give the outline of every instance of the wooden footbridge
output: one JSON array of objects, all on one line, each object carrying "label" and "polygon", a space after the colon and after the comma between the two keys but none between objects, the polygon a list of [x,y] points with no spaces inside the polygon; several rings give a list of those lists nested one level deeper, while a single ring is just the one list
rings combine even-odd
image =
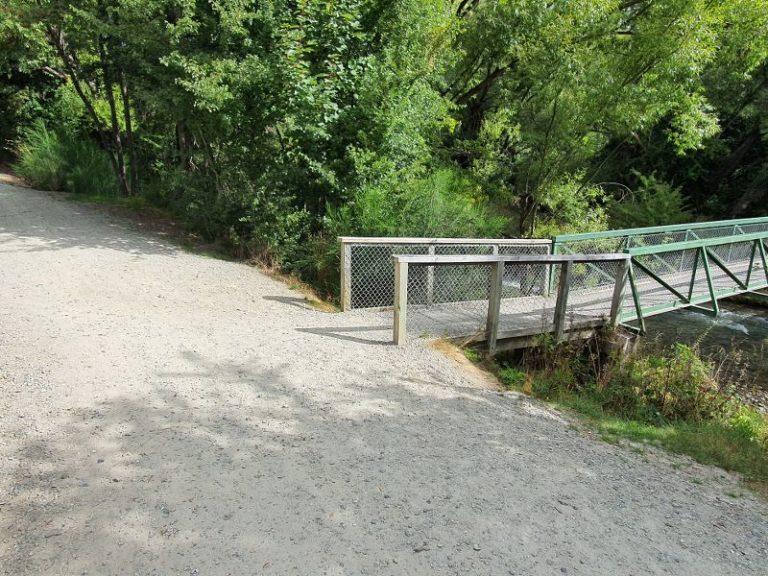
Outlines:
[{"label": "wooden footbridge", "polygon": [[342,302],[344,310],[359,309],[392,318],[394,343],[403,344],[409,335],[431,335],[470,341],[485,341],[490,349],[526,346],[541,334],[551,334],[558,340],[580,336],[602,326],[621,324],[644,333],[646,318],[685,307],[712,315],[719,314],[719,300],[740,294],[753,293],[768,287],[768,218],[746,219],[557,236],[551,240],[505,240],[386,238],[342,238]]}]

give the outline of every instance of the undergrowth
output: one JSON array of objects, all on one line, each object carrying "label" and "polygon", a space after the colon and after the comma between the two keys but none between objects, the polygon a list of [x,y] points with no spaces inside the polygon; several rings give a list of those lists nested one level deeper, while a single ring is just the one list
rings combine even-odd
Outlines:
[{"label": "undergrowth", "polygon": [[51,130],[41,121],[37,121],[25,132],[17,150],[18,159],[12,168],[36,188],[105,197],[114,197],[117,193],[117,182],[110,164],[109,156],[88,138],[62,130]]},{"label": "undergrowth", "polygon": [[625,355],[607,352],[604,335],[582,343],[555,344],[551,338],[543,337],[533,349],[497,358],[490,366],[501,383],[507,388],[523,392],[574,412],[596,430],[608,441],[623,439],[659,446],[676,453],[689,455],[697,461],[739,473],[761,493],[768,487],[768,417],[740,401],[734,393],[734,383],[746,377],[745,367],[737,352],[723,353],[712,357],[702,357],[697,346],[678,344],[664,348],[652,343],[645,348]]}]

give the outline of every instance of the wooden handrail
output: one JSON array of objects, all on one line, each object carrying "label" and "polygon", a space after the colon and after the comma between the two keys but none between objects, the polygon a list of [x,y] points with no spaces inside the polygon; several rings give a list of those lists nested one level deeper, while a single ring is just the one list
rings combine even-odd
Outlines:
[{"label": "wooden handrail", "polygon": [[609,323],[614,326],[617,324],[631,257],[629,254],[582,254],[574,255],[392,255],[395,273],[393,340],[398,346],[406,342],[407,336],[408,280],[410,266],[427,266],[474,265],[493,265],[488,297],[488,310],[486,326],[486,339],[490,353],[495,352],[499,329],[499,320],[504,268],[506,264],[539,264],[547,266],[560,263],[562,267],[555,306],[554,327],[555,337],[559,340],[564,337],[567,314],[566,313],[573,265],[577,263],[619,262],[619,271],[616,276],[610,311]]},{"label": "wooden handrail", "polygon": [[508,239],[468,238],[429,238],[407,237],[353,237],[341,236],[336,239],[343,244],[380,244],[391,245],[408,244],[431,245],[509,245],[517,246],[523,245],[551,245],[551,239],[520,239],[522,238]]},{"label": "wooden handrail", "polygon": [[564,255],[393,255],[392,259],[395,264],[402,262],[417,265],[430,265],[428,266],[487,264],[496,262],[515,263],[529,263],[552,264],[568,262],[578,263],[616,261],[630,260],[631,255],[622,253],[611,253],[609,254],[586,254]]}]

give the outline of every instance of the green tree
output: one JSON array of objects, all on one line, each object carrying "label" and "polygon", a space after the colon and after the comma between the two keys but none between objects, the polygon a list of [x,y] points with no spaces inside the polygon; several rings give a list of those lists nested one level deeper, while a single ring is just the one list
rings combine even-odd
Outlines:
[{"label": "green tree", "polygon": [[[553,208],[545,203],[548,189],[576,173],[613,144],[618,146],[665,119],[669,128],[667,135],[681,153],[695,148],[718,131],[717,120],[704,95],[704,72],[717,59],[719,46],[728,39],[730,53],[735,55],[737,45],[747,50],[754,35],[764,28],[766,2],[749,3],[738,0],[713,3],[704,0],[657,2],[646,0],[588,0],[551,4],[513,0],[498,3],[462,2],[458,11],[465,24],[459,40],[464,56],[450,78],[450,98],[462,108],[462,135],[466,143],[456,142],[494,191],[517,211],[520,232],[532,232],[538,211]],[[748,71],[757,58],[738,64],[737,70]],[[584,192],[595,173],[585,172],[584,187],[574,192]],[[739,22],[739,34],[732,31],[734,21]]]}]

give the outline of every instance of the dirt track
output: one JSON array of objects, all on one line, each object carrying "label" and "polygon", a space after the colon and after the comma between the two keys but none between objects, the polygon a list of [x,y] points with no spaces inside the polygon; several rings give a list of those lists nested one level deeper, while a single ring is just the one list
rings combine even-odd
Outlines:
[{"label": "dirt track", "polygon": [[95,208],[70,203],[55,195],[0,184],[0,573],[11,575],[113,574],[448,575],[766,575],[768,571],[768,507],[739,488],[735,479],[718,471],[609,445],[576,430],[559,416],[526,399],[485,389],[454,361],[416,341],[403,349],[388,345],[390,327],[363,315],[326,314],[306,307],[299,294],[246,266],[189,254]]}]

